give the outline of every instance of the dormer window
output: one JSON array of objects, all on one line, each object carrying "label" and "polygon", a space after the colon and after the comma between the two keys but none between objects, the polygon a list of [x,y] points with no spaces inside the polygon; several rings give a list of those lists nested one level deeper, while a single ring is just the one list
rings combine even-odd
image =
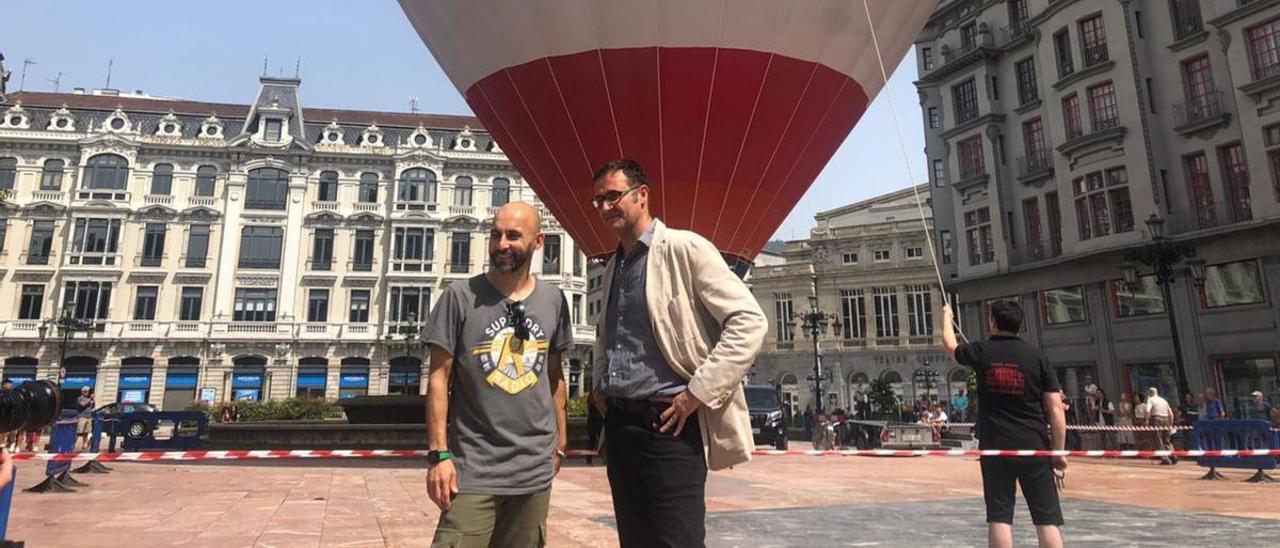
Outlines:
[{"label": "dormer window", "polygon": [[264,140],[268,142],[279,142],[282,136],[283,122],[282,120],[274,118],[269,118],[264,120]]},{"label": "dormer window", "polygon": [[414,136],[414,144],[418,146],[422,146],[426,145],[428,140],[425,135],[421,134]]},{"label": "dormer window", "polygon": [[20,105],[15,105],[7,110],[0,122],[7,127],[21,129],[28,129],[30,119]]},{"label": "dormer window", "polygon": [[430,134],[422,126],[418,126],[410,135],[408,140],[412,146],[421,148],[432,146],[432,139]]},{"label": "dormer window", "polygon": [[65,105],[53,113],[50,119],[47,129],[53,130],[68,131],[74,130],[74,121],[70,112]]}]

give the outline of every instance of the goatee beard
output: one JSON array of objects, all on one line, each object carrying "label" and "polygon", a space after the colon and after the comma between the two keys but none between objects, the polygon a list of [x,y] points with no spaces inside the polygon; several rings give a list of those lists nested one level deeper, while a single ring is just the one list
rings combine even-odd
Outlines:
[{"label": "goatee beard", "polygon": [[501,261],[503,254],[491,254],[490,261],[492,269],[504,273],[513,273],[519,271],[526,263],[529,257],[518,253],[513,252],[510,254],[511,258],[509,266]]}]

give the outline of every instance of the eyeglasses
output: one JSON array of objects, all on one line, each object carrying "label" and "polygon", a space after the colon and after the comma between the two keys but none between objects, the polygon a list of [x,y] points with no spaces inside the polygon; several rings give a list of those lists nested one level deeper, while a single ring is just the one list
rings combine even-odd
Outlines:
[{"label": "eyeglasses", "polygon": [[591,201],[592,205],[597,209],[601,208],[606,204],[611,206],[615,205],[623,198],[629,194],[645,185],[639,185],[630,188],[625,191],[611,191],[601,195],[594,196]]},{"label": "eyeglasses", "polygon": [[507,316],[508,324],[514,328],[515,334],[515,338],[521,341],[525,341],[529,339],[530,335],[529,330],[525,322],[526,306],[521,300],[508,305],[507,312]]}]

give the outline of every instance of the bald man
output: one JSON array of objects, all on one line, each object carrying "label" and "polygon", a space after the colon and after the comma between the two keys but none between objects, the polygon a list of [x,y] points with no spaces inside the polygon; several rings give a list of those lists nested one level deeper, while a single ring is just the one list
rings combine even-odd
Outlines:
[{"label": "bald man", "polygon": [[440,296],[424,329],[423,341],[429,346],[428,417],[430,449],[427,483],[429,497],[442,511],[432,546],[487,546],[520,547],[543,546],[551,483],[560,468],[567,444],[566,387],[562,377],[561,354],[574,346],[566,298],[559,289],[530,275],[530,258],[545,242],[536,210],[526,202],[503,205],[492,220],[489,241],[490,270],[481,275],[452,283]]}]

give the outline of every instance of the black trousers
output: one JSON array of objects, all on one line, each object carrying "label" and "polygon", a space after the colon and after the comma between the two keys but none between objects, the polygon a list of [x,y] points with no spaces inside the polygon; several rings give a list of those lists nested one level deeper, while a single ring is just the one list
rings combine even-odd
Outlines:
[{"label": "black trousers", "polygon": [[612,399],[605,420],[605,438],[608,473],[621,548],[680,547],[703,547],[705,540],[705,487],[707,472],[697,414],[691,415],[678,437],[658,432],[661,414],[667,404]]}]

